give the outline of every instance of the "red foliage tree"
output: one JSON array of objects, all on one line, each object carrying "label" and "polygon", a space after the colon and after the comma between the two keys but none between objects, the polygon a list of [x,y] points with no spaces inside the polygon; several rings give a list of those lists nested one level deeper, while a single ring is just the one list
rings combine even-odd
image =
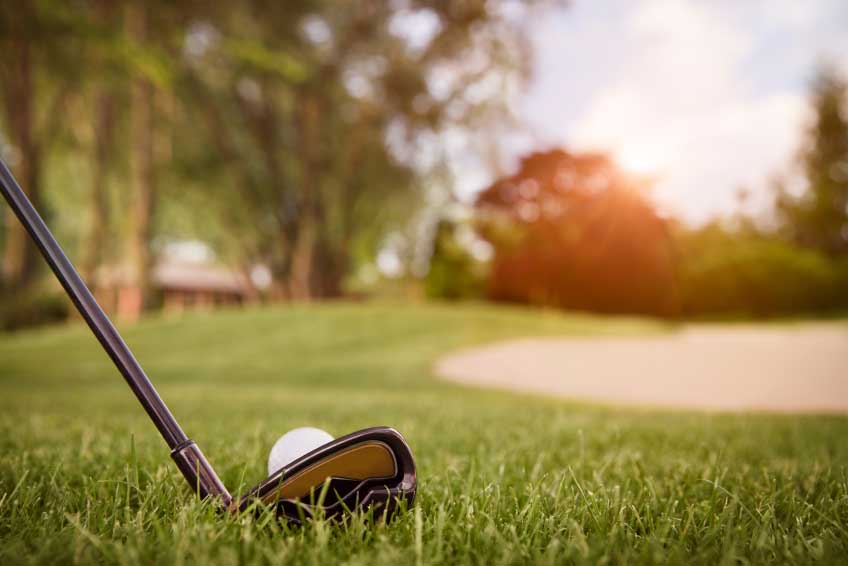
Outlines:
[{"label": "red foliage tree", "polygon": [[657,214],[644,195],[648,182],[628,176],[603,154],[574,154],[559,149],[525,156],[517,173],[497,181],[479,195],[475,205],[481,233],[495,248],[488,293],[491,299],[610,313],[638,313],[668,316],[677,314],[679,306],[671,242],[666,221]]}]

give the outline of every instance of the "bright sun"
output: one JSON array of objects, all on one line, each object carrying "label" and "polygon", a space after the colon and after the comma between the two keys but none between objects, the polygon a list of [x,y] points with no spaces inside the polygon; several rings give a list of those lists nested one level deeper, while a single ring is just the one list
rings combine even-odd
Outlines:
[{"label": "bright sun", "polygon": [[645,145],[635,144],[616,151],[616,157],[621,166],[632,173],[645,174],[654,174],[660,171],[665,163],[665,153],[658,148]]}]

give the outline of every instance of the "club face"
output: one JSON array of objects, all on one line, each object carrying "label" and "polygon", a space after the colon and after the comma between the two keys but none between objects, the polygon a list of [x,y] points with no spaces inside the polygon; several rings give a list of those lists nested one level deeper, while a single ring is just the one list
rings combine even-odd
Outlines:
[{"label": "club face", "polygon": [[238,504],[242,511],[257,501],[274,507],[279,517],[296,524],[315,516],[333,518],[357,509],[373,510],[374,514],[390,517],[400,502],[413,503],[417,487],[417,478],[412,453],[401,435],[390,427],[373,427],[348,434],[318,448],[280,469],[247,493]]}]

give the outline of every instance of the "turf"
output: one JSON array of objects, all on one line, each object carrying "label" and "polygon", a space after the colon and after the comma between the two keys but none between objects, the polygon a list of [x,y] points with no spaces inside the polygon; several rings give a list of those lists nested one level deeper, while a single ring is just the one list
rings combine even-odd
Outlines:
[{"label": "turf", "polygon": [[263,478],[267,452],[276,438],[289,428],[309,424],[338,435],[374,424],[389,424],[404,432],[417,457],[421,482],[417,505],[389,524],[370,525],[360,516],[342,525],[319,522],[294,530],[276,524],[269,515],[225,519],[191,497],[171,462],[165,446],[93,338],[80,324],[0,337],[0,564],[32,563],[177,564],[378,564],[663,563],[713,564],[848,563],[848,418],[829,416],[726,415],[613,409],[461,387],[435,380],[429,368],[442,351],[513,336],[663,332],[674,330],[648,321],[596,318],[481,306],[329,305],[194,315],[177,320],[153,319],[126,329],[126,337],[187,432],[198,442],[230,488],[246,487]]}]

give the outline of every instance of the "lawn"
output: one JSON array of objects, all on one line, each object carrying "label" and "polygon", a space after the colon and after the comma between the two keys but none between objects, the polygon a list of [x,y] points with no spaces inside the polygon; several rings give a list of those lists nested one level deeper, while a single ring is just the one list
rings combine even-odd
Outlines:
[{"label": "lawn", "polygon": [[391,523],[368,526],[360,517],[343,526],[318,522],[299,529],[283,528],[264,517],[225,518],[193,499],[173,465],[164,444],[95,340],[78,324],[0,337],[0,564],[94,562],[112,564],[305,564],[702,563],[848,563],[848,418],[826,416],[726,415],[615,409],[505,393],[468,389],[433,379],[430,365],[444,351],[512,336],[618,334],[674,331],[658,323],[629,319],[608,319],[485,306],[341,304],[197,314],[180,319],[152,319],[126,329],[126,338],[188,434],[197,441],[232,491],[263,479],[268,450],[278,436],[293,426],[316,425],[337,436],[365,426],[388,424],[403,432],[416,454],[420,480],[417,506]]}]

